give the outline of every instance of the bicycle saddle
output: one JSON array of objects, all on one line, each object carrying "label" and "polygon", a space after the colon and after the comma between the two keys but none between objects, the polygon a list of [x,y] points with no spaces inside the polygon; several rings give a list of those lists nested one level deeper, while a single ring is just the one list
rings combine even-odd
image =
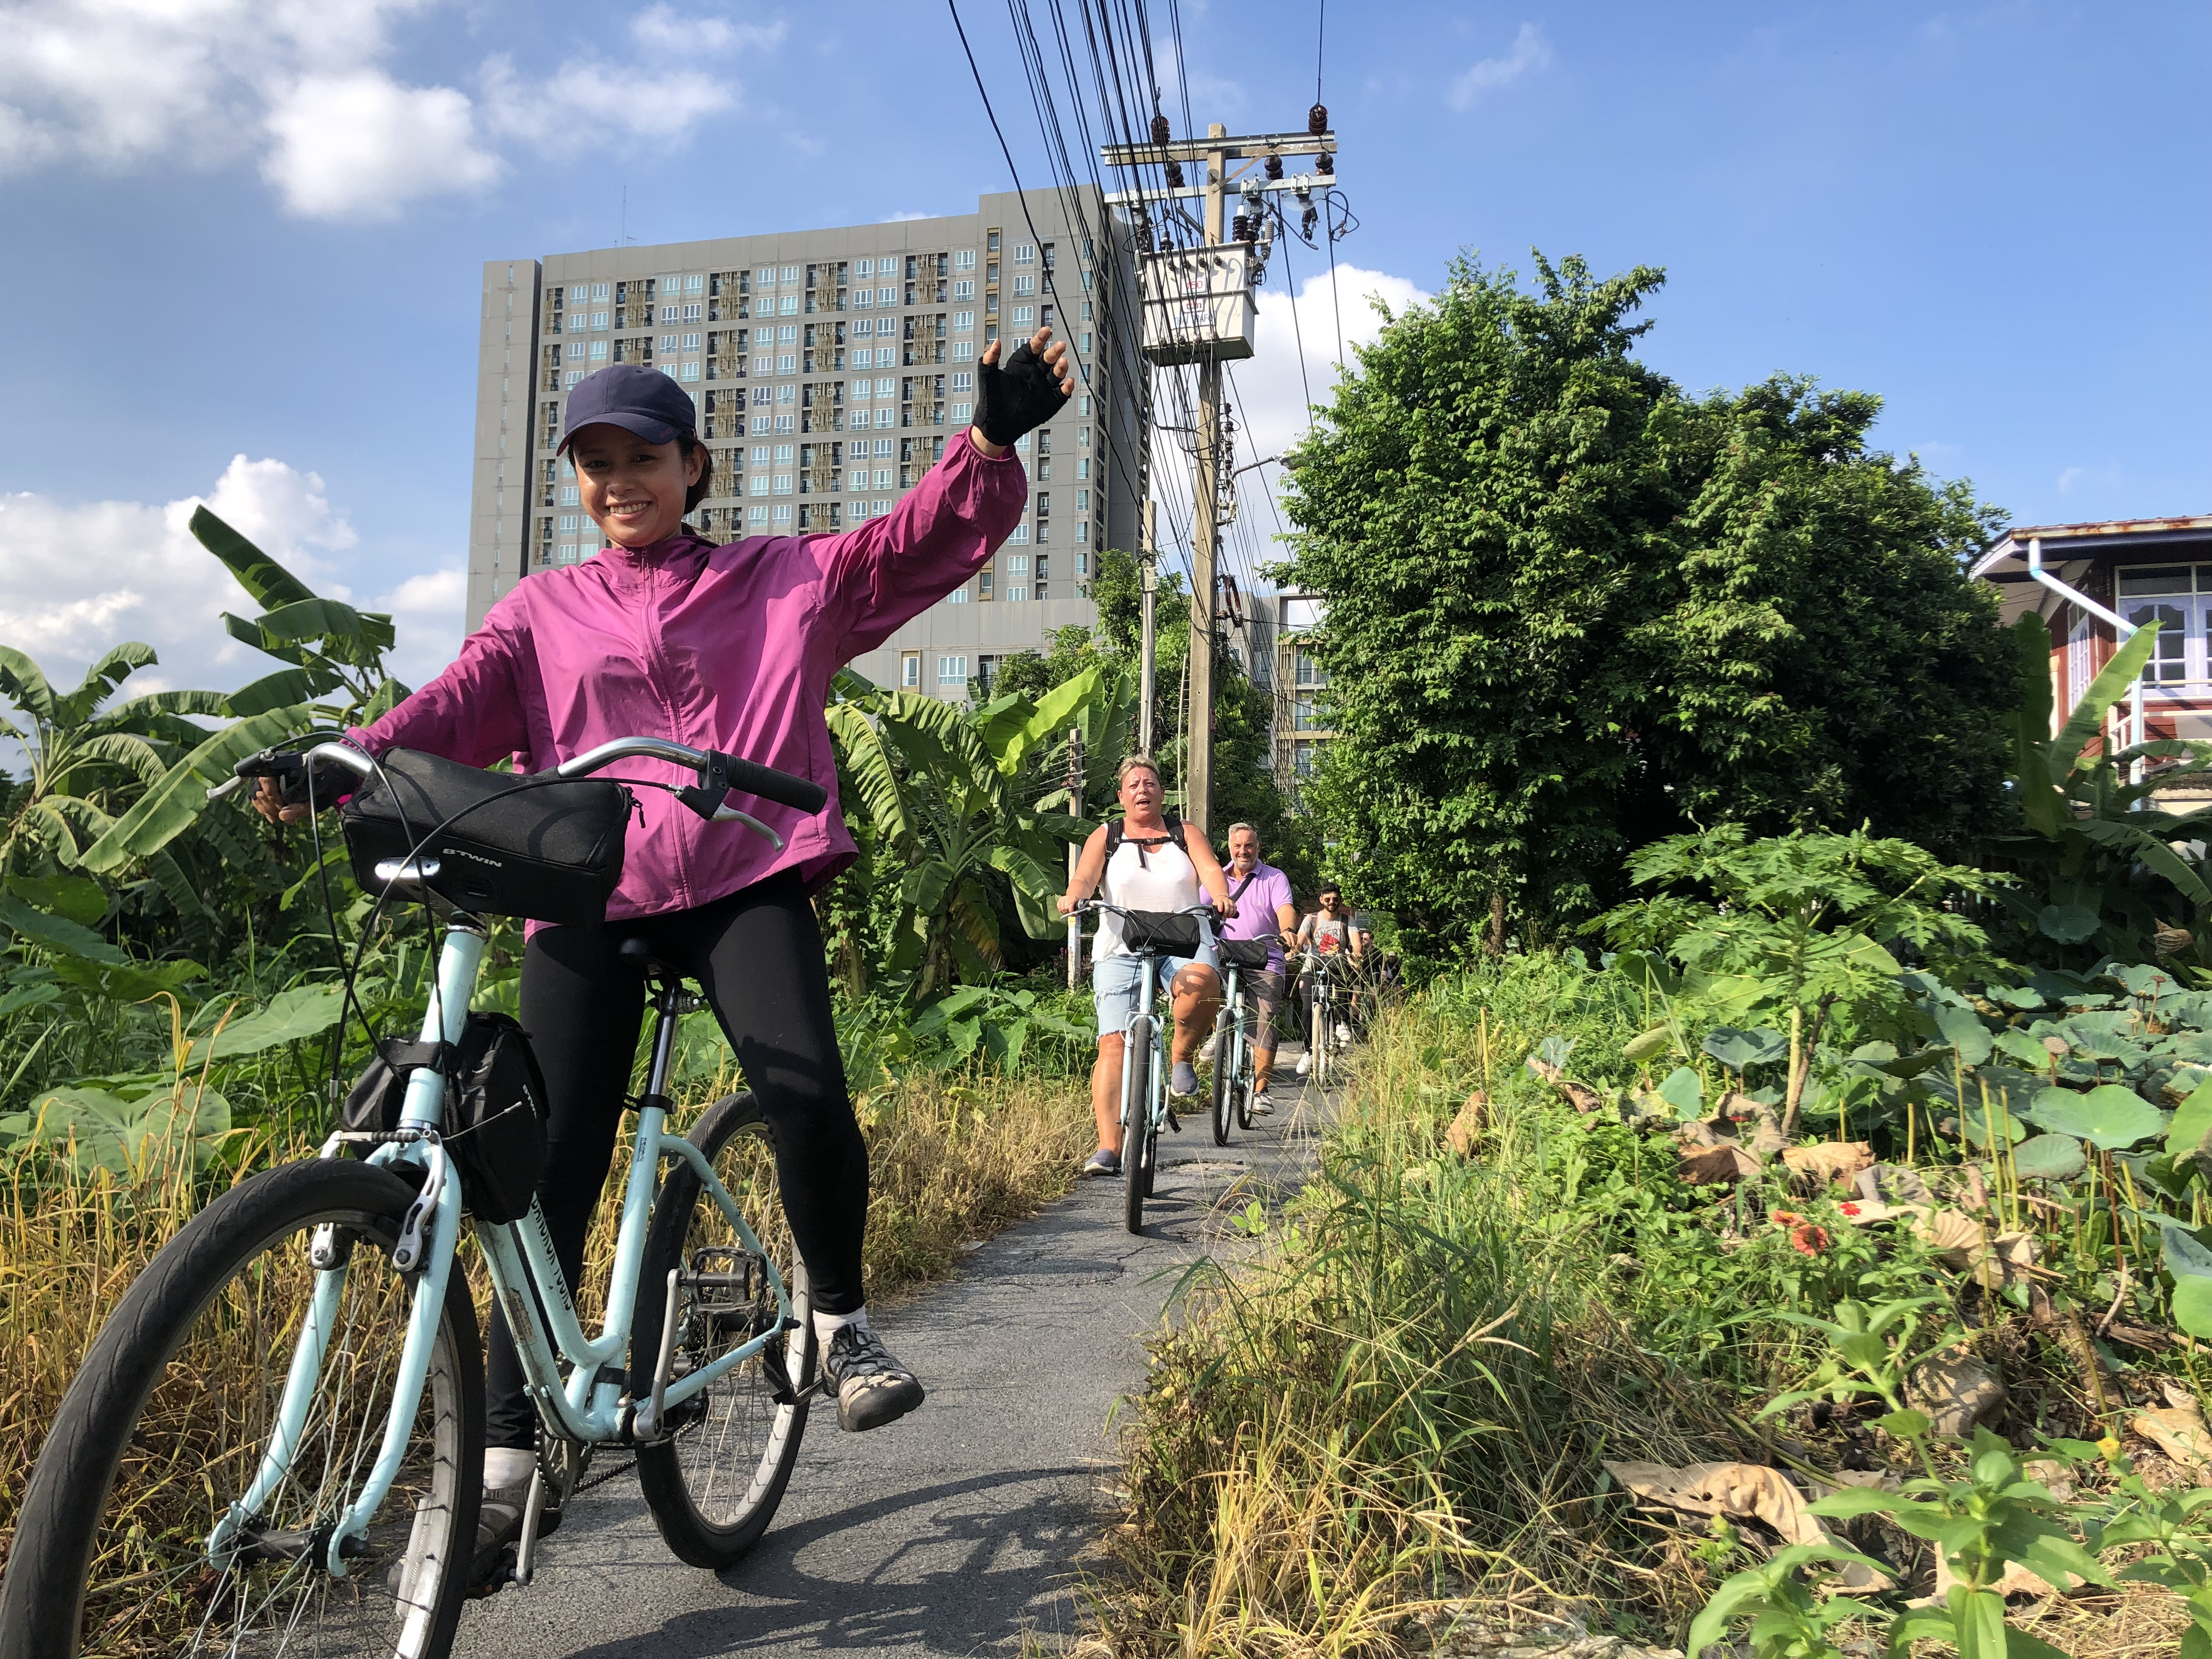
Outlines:
[{"label": "bicycle saddle", "polygon": [[681,969],[656,957],[644,939],[633,936],[622,940],[617,951],[618,960],[649,980],[679,981],[684,976]]}]

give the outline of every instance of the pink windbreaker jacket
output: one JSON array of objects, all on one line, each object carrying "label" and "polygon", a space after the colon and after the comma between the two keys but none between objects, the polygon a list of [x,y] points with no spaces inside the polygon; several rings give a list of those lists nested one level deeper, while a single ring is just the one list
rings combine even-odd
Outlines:
[{"label": "pink windbreaker jacket", "polygon": [[[370,726],[349,734],[374,755],[398,745],[481,767],[512,755],[520,770],[546,769],[614,738],[645,734],[722,750],[817,781],[831,795],[815,817],[732,791],[732,801],[785,836],[781,853],[738,823],[705,823],[661,789],[638,791],[644,822],[629,834],[623,878],[607,908],[611,919],[696,908],[794,866],[813,890],[855,857],[837,800],[834,758],[823,712],[834,672],[966,580],[1013,529],[1027,496],[1019,457],[984,458],[964,432],[948,444],[945,458],[887,515],[838,535],[752,538],[717,547],[685,534],[639,550],[606,549],[580,564],[532,574],[496,603],[448,669]],[[611,769],[608,775],[695,782],[694,774],[667,763],[636,761]]]}]

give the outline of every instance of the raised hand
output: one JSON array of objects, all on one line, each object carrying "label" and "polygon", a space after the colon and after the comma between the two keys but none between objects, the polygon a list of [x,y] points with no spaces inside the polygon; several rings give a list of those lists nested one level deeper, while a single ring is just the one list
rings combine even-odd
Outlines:
[{"label": "raised hand", "polygon": [[1001,363],[1003,340],[988,345],[978,364],[976,406],[971,435],[982,453],[995,457],[1005,453],[1022,436],[1044,423],[1063,407],[1074,391],[1074,378],[1066,367],[1066,344],[1053,341],[1050,329],[1040,329]]}]

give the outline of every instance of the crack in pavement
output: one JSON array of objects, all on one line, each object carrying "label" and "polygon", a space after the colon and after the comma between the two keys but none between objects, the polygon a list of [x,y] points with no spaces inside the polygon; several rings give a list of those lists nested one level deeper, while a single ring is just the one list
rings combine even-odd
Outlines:
[{"label": "crack in pavement", "polygon": [[469,1659],[708,1659],[709,1656],[969,1655],[1018,1651],[1028,1638],[1058,1647],[1077,1633],[1074,1579],[1109,1521],[1120,1472],[1114,1408],[1145,1377],[1145,1346],[1184,1268],[1201,1258],[1233,1259],[1252,1247],[1231,1221],[1261,1172],[1272,1194],[1288,1194],[1312,1167],[1322,1109],[1316,1091],[1293,1095],[1279,1085],[1277,1113],[1214,1149],[1206,1120],[1186,1124],[1208,1144],[1162,1166],[1141,1238],[1124,1231],[1121,1181],[1086,1181],[1042,1213],[968,1252],[953,1279],[882,1311],[887,1342],[931,1389],[928,1402],[906,1419],[864,1436],[841,1432],[832,1404],[816,1402],[787,1495],[764,1541],[741,1564],[719,1575],[684,1565],[665,1550],[630,1474],[580,1495],[543,1551],[535,1583],[469,1605],[453,1650]]}]

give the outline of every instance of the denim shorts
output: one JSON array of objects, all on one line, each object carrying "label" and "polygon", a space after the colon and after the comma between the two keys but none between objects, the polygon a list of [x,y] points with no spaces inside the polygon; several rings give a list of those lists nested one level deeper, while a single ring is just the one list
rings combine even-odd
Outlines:
[{"label": "denim shorts", "polygon": [[[1132,954],[1102,956],[1094,960],[1092,973],[1094,1000],[1099,1035],[1120,1034],[1137,1011],[1136,1005],[1143,958]],[[1202,952],[1198,957],[1160,957],[1156,963],[1155,994],[1165,992],[1181,969],[1195,963],[1218,969],[1207,953]]]}]

